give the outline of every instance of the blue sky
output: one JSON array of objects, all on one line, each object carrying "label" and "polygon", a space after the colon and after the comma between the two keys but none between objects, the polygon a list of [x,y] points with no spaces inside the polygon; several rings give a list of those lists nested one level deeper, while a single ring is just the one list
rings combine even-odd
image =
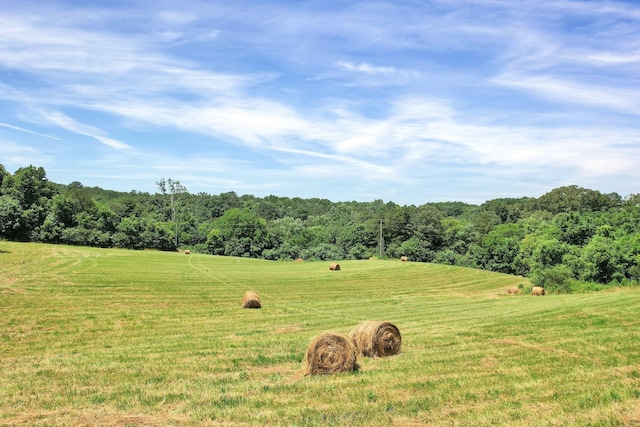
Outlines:
[{"label": "blue sky", "polygon": [[640,3],[633,1],[493,0],[425,1],[399,0],[377,1],[125,1],[5,1],[0,11],[0,161],[10,173],[29,164],[45,167],[49,180],[65,184],[75,181],[112,190],[157,192],[155,182],[164,177],[180,181],[191,193],[217,194],[230,191],[257,196],[318,197],[338,201],[392,201],[402,205],[454,200],[475,203],[502,197],[538,197],[556,187],[573,184],[625,197],[640,190]]}]

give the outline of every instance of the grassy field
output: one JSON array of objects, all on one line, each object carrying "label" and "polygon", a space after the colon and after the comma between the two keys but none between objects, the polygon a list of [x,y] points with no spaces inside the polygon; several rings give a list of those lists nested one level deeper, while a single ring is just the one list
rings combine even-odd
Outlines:
[{"label": "grassy field", "polygon": [[[590,294],[533,296],[505,294],[509,286],[531,286],[524,278],[433,264],[378,260],[340,261],[341,271],[330,271],[327,262],[281,262],[170,253],[0,242],[0,425],[194,426],[199,425],[409,425],[640,426],[640,288],[628,288]],[[322,331],[347,333],[363,320],[384,320],[396,324],[403,335],[402,353],[388,358],[358,358],[359,370],[353,373],[324,376],[305,376],[303,359],[308,344]],[[242,294],[249,289],[259,292],[264,308],[257,310],[240,309]]]}]

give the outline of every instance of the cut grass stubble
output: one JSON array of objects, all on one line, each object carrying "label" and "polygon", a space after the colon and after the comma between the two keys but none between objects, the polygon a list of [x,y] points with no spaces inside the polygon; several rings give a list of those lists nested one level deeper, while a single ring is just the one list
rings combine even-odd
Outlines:
[{"label": "cut grass stubble", "polygon": [[[506,289],[527,281],[522,278],[448,266],[394,261],[340,261],[341,272],[330,271],[324,262],[289,263],[146,251],[140,252],[0,242],[0,363],[0,425],[66,424],[145,425],[282,424],[325,424],[378,425],[393,424],[472,425],[632,425],[640,420],[639,292],[633,289],[579,295],[505,296]],[[304,353],[314,337],[325,330],[346,333],[366,319],[389,319],[402,331],[402,352],[389,358],[359,358],[357,372],[325,376],[304,376]],[[238,301],[246,289],[255,289],[265,306],[260,310],[241,310]]]}]

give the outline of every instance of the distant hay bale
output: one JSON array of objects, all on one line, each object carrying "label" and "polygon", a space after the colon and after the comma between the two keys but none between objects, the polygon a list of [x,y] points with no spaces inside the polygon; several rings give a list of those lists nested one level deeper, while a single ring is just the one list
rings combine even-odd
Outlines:
[{"label": "distant hay bale", "polygon": [[340,269],[340,265],[337,263],[332,263],[330,266],[330,270],[335,271],[341,270]]},{"label": "distant hay bale", "polygon": [[400,259],[401,262],[408,262],[409,260],[407,256],[402,256]]},{"label": "distant hay bale", "polygon": [[520,293],[520,289],[517,287],[511,287],[507,289],[507,294],[518,294]]},{"label": "distant hay bale", "polygon": [[393,324],[388,322],[374,321],[364,321],[354,328],[349,334],[350,339],[353,341],[359,353],[367,357],[384,357],[394,355],[400,352],[402,343],[401,334],[398,328]]},{"label": "distant hay bale", "polygon": [[303,262],[303,259],[301,258],[297,258],[296,257],[295,262],[299,263]]},{"label": "distant hay bale", "polygon": [[305,358],[306,364],[306,375],[317,375],[347,372],[353,372],[356,368],[357,351],[354,344],[346,335],[327,332],[320,334],[312,341],[307,350]]},{"label": "distant hay bale", "polygon": [[189,255],[191,253],[190,250],[189,251],[188,249],[184,251],[184,255],[185,254]]},{"label": "distant hay bale", "polygon": [[253,291],[246,291],[243,296],[242,301],[242,308],[261,308],[261,301],[257,293]]},{"label": "distant hay bale", "polygon": [[544,296],[545,294],[545,289],[542,287],[536,286],[532,288],[531,295],[538,296]]}]

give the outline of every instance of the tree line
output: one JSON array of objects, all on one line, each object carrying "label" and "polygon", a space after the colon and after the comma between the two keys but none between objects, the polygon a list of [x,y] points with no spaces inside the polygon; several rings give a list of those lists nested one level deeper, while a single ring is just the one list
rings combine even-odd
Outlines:
[{"label": "tree line", "polygon": [[44,168],[31,165],[10,173],[0,164],[0,239],[102,247],[172,251],[184,249],[207,254],[281,260],[303,259],[313,260],[367,259],[375,256],[396,258],[407,256],[411,261],[431,262],[476,268],[529,277],[533,283],[555,292],[571,292],[583,289],[596,289],[609,285],[637,285],[640,279],[640,193],[623,197],[615,193],[607,194],[573,185],[556,188],[538,198],[499,198],[477,205],[460,202],[443,202],[409,206],[378,200],[367,202],[334,202],[319,198],[257,197],[229,192],[213,195],[204,193],[192,194],[178,181],[163,178],[157,182],[158,192],[118,192],[97,187],[85,187],[79,181],[66,185],[49,182]]}]

